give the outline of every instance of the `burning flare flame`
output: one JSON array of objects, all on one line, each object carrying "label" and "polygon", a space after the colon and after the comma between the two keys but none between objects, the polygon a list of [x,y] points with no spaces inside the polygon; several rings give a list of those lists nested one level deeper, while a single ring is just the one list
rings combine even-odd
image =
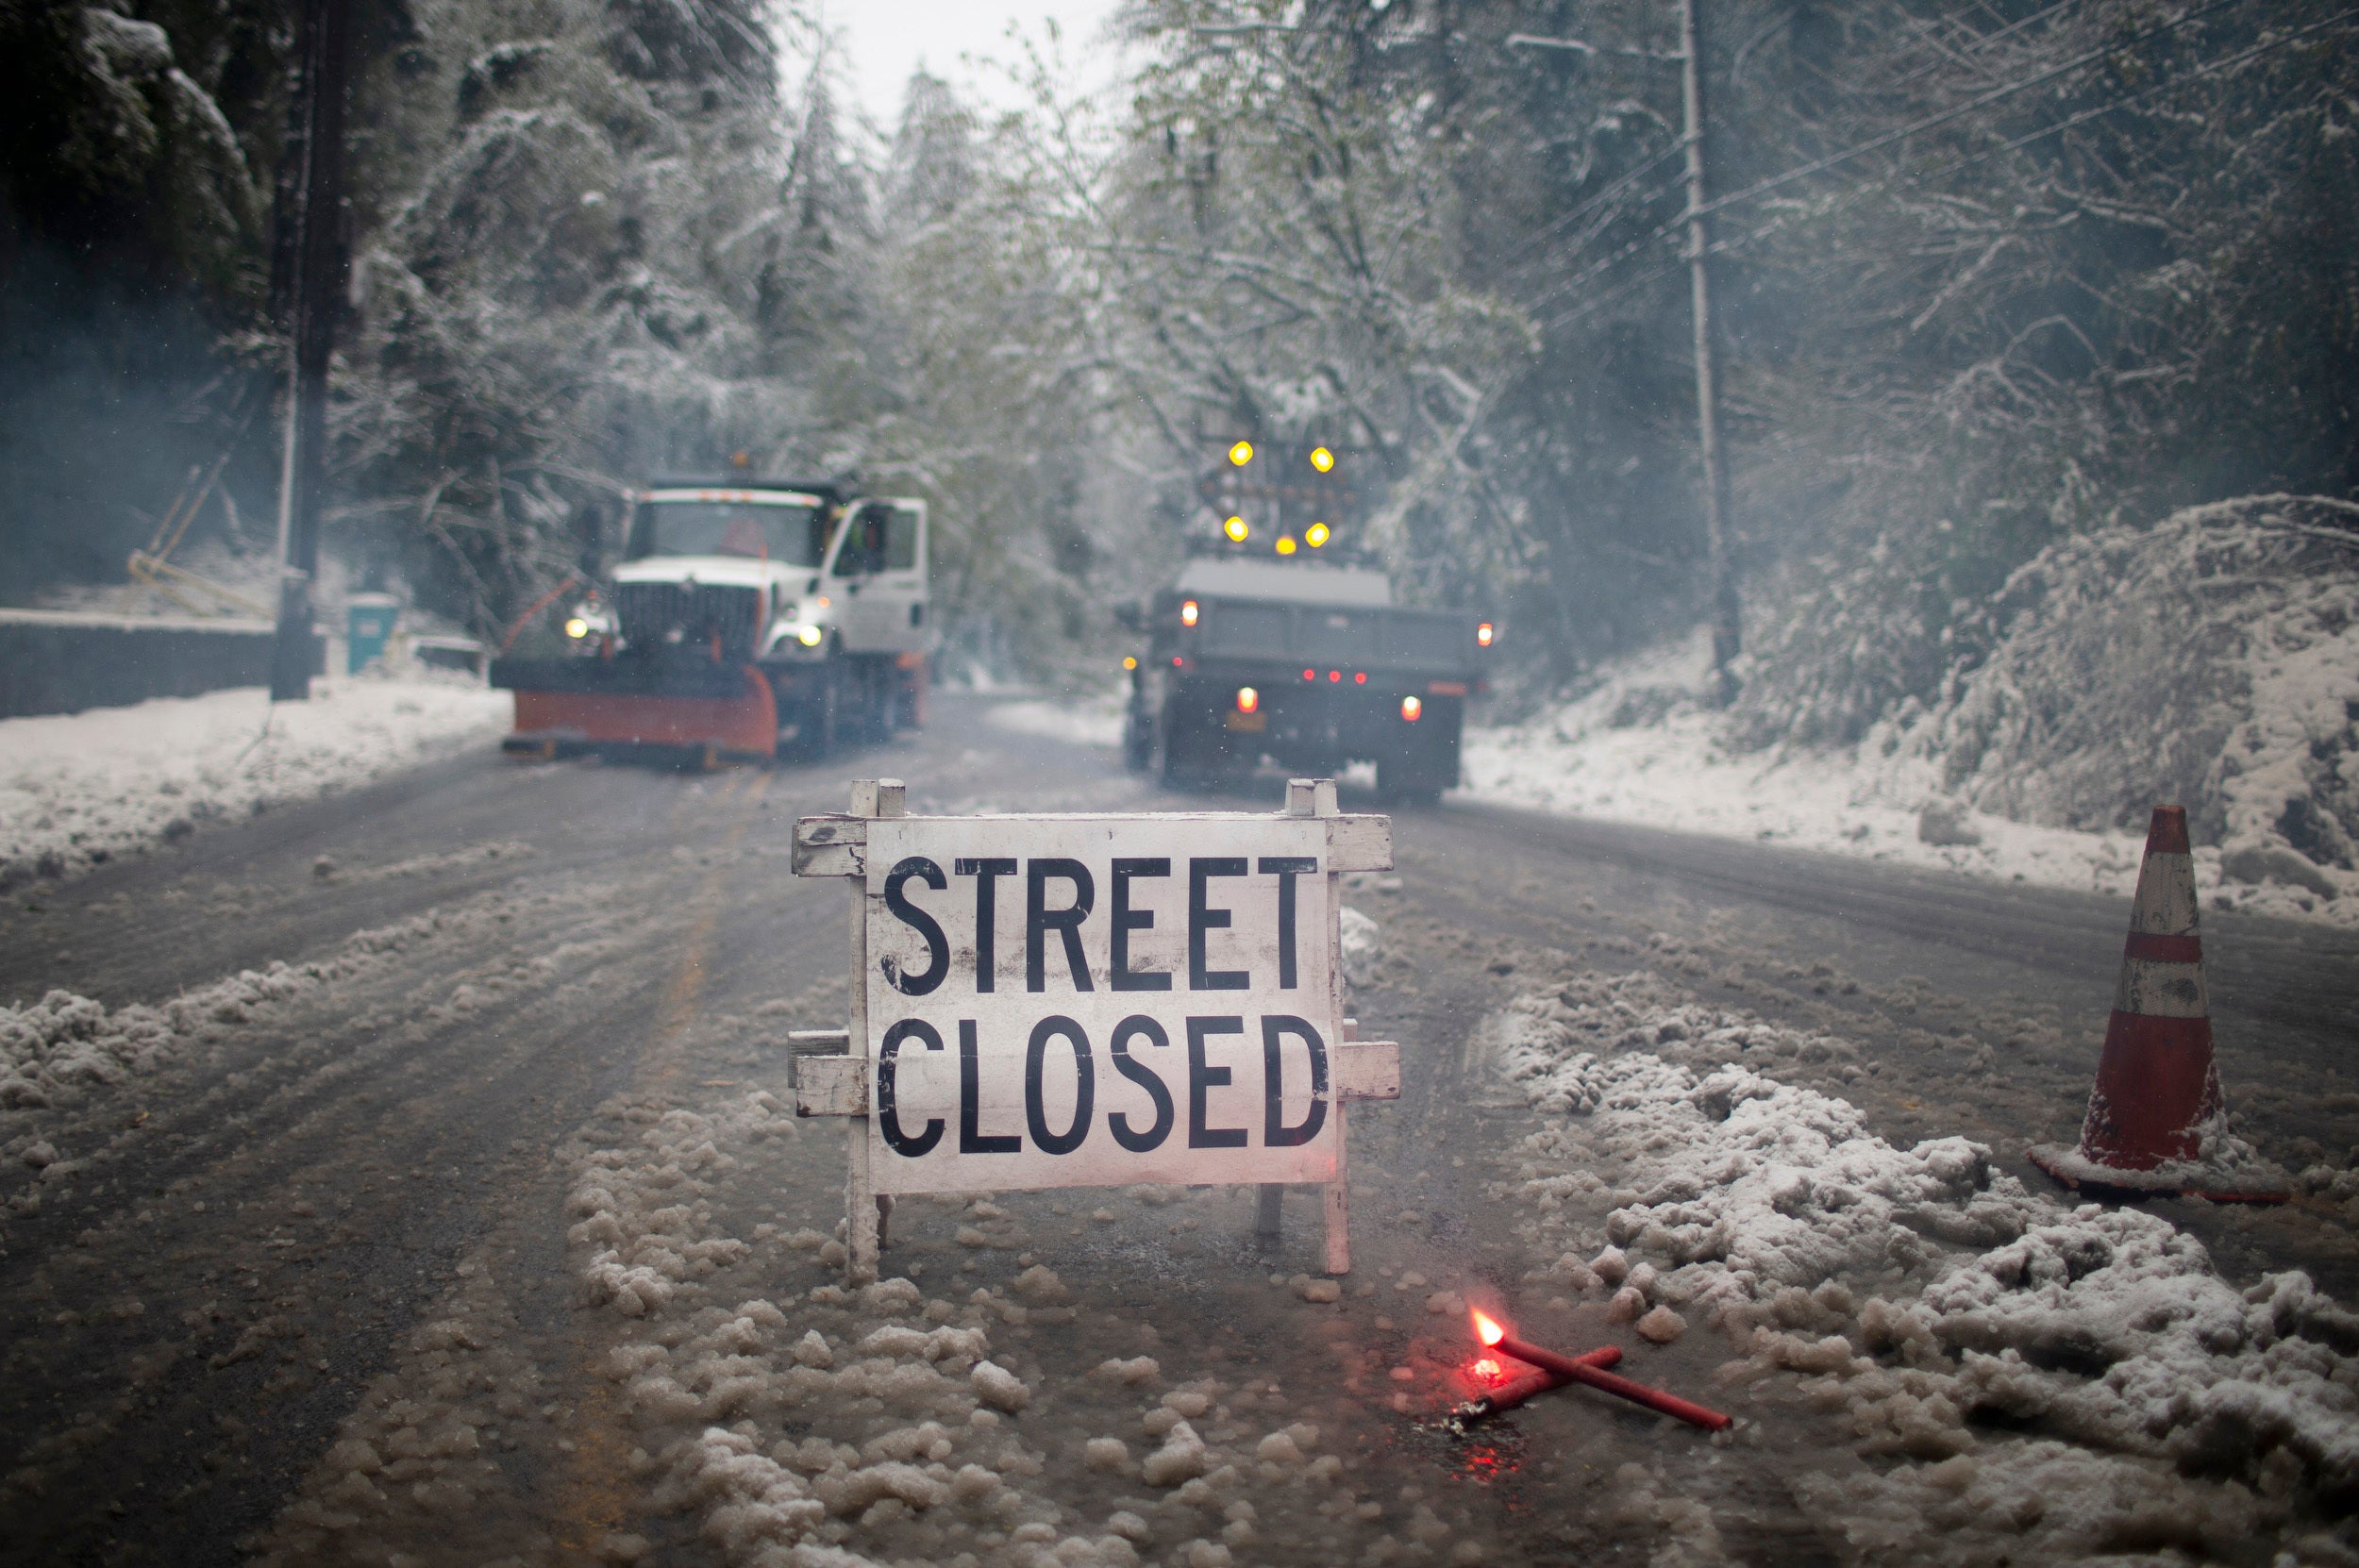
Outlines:
[{"label": "burning flare flame", "polygon": [[1506,1336],[1506,1331],[1499,1324],[1479,1309],[1475,1309],[1471,1313],[1476,1335],[1483,1345],[1492,1346],[1498,1344]]}]

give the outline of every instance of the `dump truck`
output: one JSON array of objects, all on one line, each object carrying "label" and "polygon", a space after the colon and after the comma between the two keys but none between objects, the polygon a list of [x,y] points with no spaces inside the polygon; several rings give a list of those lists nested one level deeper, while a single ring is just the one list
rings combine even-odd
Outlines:
[{"label": "dump truck", "polygon": [[922,499],[865,496],[839,481],[664,478],[631,495],[622,559],[566,615],[563,654],[493,660],[490,684],[515,692],[515,728],[504,744],[512,752],[546,757],[581,753],[684,753],[704,762],[823,758],[847,740],[881,741],[922,721],[929,644],[928,511]]},{"label": "dump truck", "polygon": [[1326,544],[1327,530],[1314,524],[1301,542],[1285,533],[1268,552],[1248,543],[1248,529],[1232,516],[1226,538],[1199,543],[1172,584],[1146,599],[1117,606],[1117,619],[1143,638],[1143,649],[1125,659],[1132,674],[1125,733],[1126,762],[1173,786],[1200,786],[1236,779],[1266,759],[1301,774],[1332,774],[1356,761],[1374,763],[1380,794],[1402,802],[1430,803],[1458,782],[1465,702],[1482,691],[1496,626],[1479,614],[1397,606],[1389,575],[1371,558]]}]

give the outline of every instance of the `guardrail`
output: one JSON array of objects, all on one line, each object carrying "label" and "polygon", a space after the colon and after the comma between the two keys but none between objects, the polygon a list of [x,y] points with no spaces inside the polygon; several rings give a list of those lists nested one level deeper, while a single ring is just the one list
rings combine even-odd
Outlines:
[{"label": "guardrail", "polygon": [[[156,697],[191,696],[218,689],[268,684],[275,632],[270,623],[243,620],[114,616],[83,612],[0,609],[0,717],[77,712],[93,708],[130,705]],[[326,641],[314,636],[313,673],[326,673]]]}]

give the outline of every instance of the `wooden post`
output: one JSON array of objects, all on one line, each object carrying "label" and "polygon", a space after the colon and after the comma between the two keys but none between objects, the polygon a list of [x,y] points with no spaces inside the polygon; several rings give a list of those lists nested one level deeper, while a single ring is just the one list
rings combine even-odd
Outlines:
[{"label": "wooden post", "polygon": [[[1330,1113],[1334,1119],[1335,1173],[1324,1189],[1325,1268],[1330,1275],[1343,1275],[1350,1269],[1347,1151],[1345,1102],[1339,1082],[1330,1085]],[[1333,779],[1290,779],[1284,815],[1332,818],[1339,814],[1337,789]],[[1330,859],[1327,879],[1328,946],[1339,960],[1330,967],[1330,1017],[1342,1018],[1344,979],[1340,960],[1341,875]],[[1347,1022],[1345,1040],[1356,1037],[1356,1028]]]},{"label": "wooden post", "polygon": [[1732,664],[1740,650],[1741,622],[1730,531],[1732,492],[1719,431],[1717,347],[1713,318],[1705,135],[1707,116],[1704,77],[1702,0],[1681,0],[1682,88],[1693,348],[1711,595],[1715,699],[1724,706],[1735,698],[1736,686]]},{"label": "wooden post", "polygon": [[[875,1193],[870,1165],[869,1119],[864,1112],[850,1118],[846,1182],[847,1249],[846,1276],[851,1284],[867,1284],[878,1278],[879,1253],[885,1240],[891,1199]],[[850,876],[850,970],[848,1038],[864,1078],[869,1038],[866,1000],[866,876]],[[906,813],[906,788],[898,779],[855,780],[851,786],[850,814],[862,818],[897,817]]]},{"label": "wooden post", "polygon": [[[1349,1273],[1350,1263],[1347,1104],[1340,1081],[1333,1086],[1330,1111],[1335,1121],[1334,1132],[1336,1158],[1334,1179],[1325,1187],[1325,1269],[1328,1274],[1338,1276]],[[1356,1020],[1346,1020],[1343,1038],[1347,1043],[1357,1041]]]}]

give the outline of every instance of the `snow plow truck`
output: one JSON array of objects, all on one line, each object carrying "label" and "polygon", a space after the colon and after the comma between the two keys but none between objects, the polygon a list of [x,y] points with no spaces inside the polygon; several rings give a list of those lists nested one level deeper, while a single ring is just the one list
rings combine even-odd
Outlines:
[{"label": "snow plow truck", "polygon": [[1205,506],[1186,542],[1188,556],[1175,582],[1146,598],[1114,606],[1115,619],[1144,643],[1124,661],[1131,676],[1124,744],[1127,765],[1174,787],[1231,785],[1267,759],[1302,773],[1339,773],[1355,760],[1374,763],[1378,793],[1390,800],[1428,805],[1458,782],[1465,703],[1485,690],[1497,627],[1479,613],[1399,606],[1380,559],[1345,537],[1357,527],[1360,496],[1346,475],[1351,454],[1309,442],[1266,443],[1224,439],[1216,469],[1199,487]]},{"label": "snow plow truck", "polygon": [[632,496],[622,560],[568,612],[561,655],[494,659],[490,684],[514,692],[515,729],[503,744],[510,752],[545,758],[584,753],[687,755],[710,767],[728,761],[823,758],[847,740],[881,741],[923,720],[929,626],[927,508],[922,500],[862,496],[838,482],[734,479],[661,479]]}]

